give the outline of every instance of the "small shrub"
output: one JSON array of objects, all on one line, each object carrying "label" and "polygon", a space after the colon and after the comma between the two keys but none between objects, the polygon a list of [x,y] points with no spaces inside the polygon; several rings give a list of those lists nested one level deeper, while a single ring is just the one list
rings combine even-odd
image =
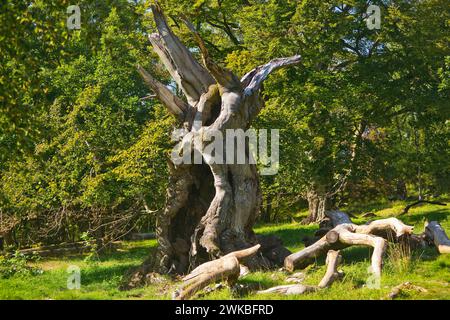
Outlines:
[{"label": "small shrub", "polygon": [[25,276],[33,276],[38,275],[43,273],[42,269],[35,267],[29,265],[29,262],[34,262],[39,258],[36,256],[27,256],[20,252],[16,251],[12,256],[8,258],[4,256],[0,256],[0,278],[6,279],[16,275]]}]

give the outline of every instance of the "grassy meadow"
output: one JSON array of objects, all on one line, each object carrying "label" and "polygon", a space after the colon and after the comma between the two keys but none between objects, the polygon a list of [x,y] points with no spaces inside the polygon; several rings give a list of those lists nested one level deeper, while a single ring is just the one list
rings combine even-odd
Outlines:
[{"label": "grassy meadow", "polygon": [[[139,265],[157,245],[155,240],[123,242],[117,251],[87,260],[85,256],[76,256],[40,259],[32,264],[43,271],[36,275],[14,275],[8,278],[0,278],[0,299],[170,299],[172,291],[180,284],[169,278],[160,283],[128,291],[120,291],[118,287],[124,274],[128,269]],[[386,254],[380,289],[371,289],[366,287],[371,250],[364,247],[351,247],[342,251],[343,259],[340,268],[345,274],[343,280],[334,283],[331,288],[312,293],[301,295],[284,296],[272,294],[257,294],[253,292],[233,291],[226,287],[207,293],[200,293],[196,299],[388,299],[388,295],[392,288],[405,282],[410,282],[427,290],[426,291],[404,290],[396,299],[450,299],[450,255],[439,255],[433,247],[408,254],[391,246]],[[298,222],[305,213],[297,213],[295,220],[290,223],[258,226],[255,231],[259,234],[274,234],[282,238],[284,245],[292,251],[297,251],[303,248],[302,238],[307,235],[312,235],[319,226],[315,225],[302,226]],[[422,233],[425,219],[440,221],[446,232],[450,235],[450,208],[436,205],[423,205],[411,209],[409,213],[401,218],[404,222],[415,226],[414,233]],[[277,285],[286,284],[287,273],[275,270],[266,272],[253,272],[240,279],[238,283],[248,287],[264,289]],[[396,202],[395,203],[377,204],[363,208],[345,208],[344,211],[356,214],[369,211],[374,212],[379,218],[394,216],[400,212],[406,203]],[[304,270],[295,270],[305,274],[304,284],[317,284],[325,273],[324,259],[320,259]],[[81,288],[77,290],[67,290],[67,267],[75,265],[81,269]],[[357,218],[353,222],[363,223],[368,220]]]}]

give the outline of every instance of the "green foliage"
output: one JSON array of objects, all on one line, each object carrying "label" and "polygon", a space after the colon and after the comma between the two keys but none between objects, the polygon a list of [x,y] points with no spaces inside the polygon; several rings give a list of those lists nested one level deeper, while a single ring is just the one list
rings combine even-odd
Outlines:
[{"label": "green foliage", "polygon": [[[265,208],[272,207],[269,220],[288,220],[292,218],[292,208],[305,209],[307,192],[312,190],[322,195],[331,195],[336,206],[353,202],[396,197],[396,185],[404,183],[410,196],[432,197],[450,192],[449,87],[448,6],[445,0],[409,1],[371,1],[382,8],[381,30],[369,30],[364,19],[368,1],[298,0],[239,1],[233,0],[161,0],[161,4],[174,31],[189,48],[196,48],[192,35],[176,16],[183,14],[192,21],[206,42],[214,59],[241,76],[256,66],[278,57],[302,54],[302,65],[276,72],[266,81],[263,94],[266,106],[252,125],[262,129],[280,128],[281,137],[279,174],[261,177]],[[92,238],[105,237],[111,240],[133,229],[152,229],[156,217],[148,212],[158,212],[163,207],[168,176],[166,162],[174,120],[154,99],[148,99],[149,91],[136,71],[136,64],[142,65],[164,83],[171,84],[168,74],[164,73],[149,45],[147,35],[155,30],[149,1],[108,0],[103,2],[84,0],[77,2],[81,9],[81,30],[68,30],[65,26],[69,1],[6,1],[0,6],[0,210],[2,217],[0,232],[13,235],[8,244],[23,245],[34,241],[51,242],[80,240],[82,233],[90,230]]]},{"label": "green foliage", "polygon": [[39,260],[37,256],[27,256],[17,251],[10,257],[0,256],[0,279],[7,279],[14,276],[17,277],[28,277],[42,274],[43,270],[38,267],[28,265],[31,262],[35,262]]},{"label": "green foliage", "polygon": [[[181,284],[168,278],[166,282],[128,291],[119,291],[118,287],[126,270],[139,265],[157,245],[155,240],[133,242],[123,242],[121,250],[117,252],[99,256],[98,263],[93,264],[84,261],[85,256],[40,260],[37,265],[47,271],[37,277],[28,277],[13,276],[0,282],[0,299],[166,299],[171,299],[171,292]],[[417,254],[404,254],[402,249],[394,246],[390,250],[397,250],[397,254],[390,253],[386,255],[380,289],[370,289],[365,286],[371,254],[370,249],[362,247],[352,247],[342,250],[343,262],[338,268],[344,270],[345,276],[342,281],[335,282],[332,287],[318,292],[304,295],[284,296],[272,294],[266,295],[258,295],[252,292],[240,295],[227,287],[204,295],[200,299],[292,299],[296,300],[343,299],[353,299],[357,300],[370,299],[374,300],[385,299],[394,287],[406,282],[425,288],[428,292],[420,292],[409,290],[402,293],[397,299],[448,299],[450,275],[448,271],[450,266],[450,256],[438,254],[433,247]],[[267,234],[280,236],[289,250],[296,251],[301,249],[305,246],[300,240],[303,236],[311,235],[318,229],[318,225],[303,226],[296,223],[257,226],[256,234]],[[440,220],[446,232],[450,232],[449,209],[434,205],[425,205],[413,208],[404,218],[405,223],[414,225],[416,234],[423,231],[423,218],[427,217]],[[268,271],[264,272],[253,272],[239,280],[239,284],[250,285],[264,289],[278,285],[286,284],[287,273],[278,271]],[[327,271],[323,257],[307,269],[298,271],[305,273],[305,284],[316,285]],[[66,268],[70,265],[78,265],[81,270],[81,290],[70,290],[66,289],[67,277]],[[397,212],[406,203],[382,203],[369,206],[380,217]],[[357,214],[369,208],[355,208]],[[366,222],[365,218],[355,219],[359,223]]]}]

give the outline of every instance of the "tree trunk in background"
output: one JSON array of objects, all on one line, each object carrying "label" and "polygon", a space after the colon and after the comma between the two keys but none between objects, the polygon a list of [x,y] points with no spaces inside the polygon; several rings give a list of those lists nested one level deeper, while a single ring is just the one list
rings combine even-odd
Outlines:
[{"label": "tree trunk in background", "polygon": [[406,185],[404,181],[404,180],[401,179],[397,181],[396,190],[397,195],[397,199],[402,200],[406,200],[407,196],[407,190]]},{"label": "tree trunk in background", "polygon": [[[222,133],[224,138],[226,129],[248,129],[251,121],[259,112],[263,106],[260,91],[262,83],[271,72],[281,67],[299,63],[300,57],[276,59],[251,71],[240,80],[233,73],[213,63],[204,43],[195,29],[189,22],[185,21],[192,33],[200,48],[204,65],[200,65],[193,57],[191,53],[171,31],[159,6],[155,5],[152,9],[158,32],[149,36],[155,51],[185,96],[187,102],[176,96],[141,67],[137,68],[143,79],[169,111],[180,120],[180,127],[187,131],[182,135],[183,143],[193,146],[192,154],[200,154],[203,164],[170,164],[170,176],[167,201],[164,212],[157,217],[156,235],[159,245],[152,269],[161,273],[184,273],[207,261],[216,259],[228,253],[250,247],[258,243],[252,227],[260,211],[261,203],[261,195],[258,174],[255,165],[249,163],[249,148],[245,147],[245,164],[217,164],[206,160],[218,154],[216,150],[208,152],[203,148],[211,141],[215,141],[217,132]],[[245,261],[250,268],[262,268],[271,266],[271,262],[260,253]],[[201,149],[196,146],[192,137],[193,133],[201,137]],[[234,149],[236,155],[238,151],[235,144]]]},{"label": "tree trunk in background", "polygon": [[330,201],[329,200],[324,193],[320,193],[315,190],[309,190],[307,193],[308,208],[309,216],[302,220],[302,224],[306,224],[319,222],[325,218],[325,213],[329,208]]}]

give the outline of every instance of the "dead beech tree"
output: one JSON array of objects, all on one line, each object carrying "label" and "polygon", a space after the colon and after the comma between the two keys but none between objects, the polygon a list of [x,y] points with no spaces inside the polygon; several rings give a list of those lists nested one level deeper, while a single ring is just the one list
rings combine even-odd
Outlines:
[{"label": "dead beech tree", "polygon": [[395,218],[382,219],[371,222],[365,225],[357,225],[352,222],[346,213],[338,211],[330,211],[326,213],[330,219],[333,228],[329,231],[317,241],[311,245],[298,252],[286,257],[284,264],[286,270],[292,271],[296,268],[303,268],[315,261],[313,260],[331,250],[339,250],[354,245],[359,245],[373,247],[371,267],[372,273],[377,276],[381,275],[382,264],[382,260],[387,244],[387,239],[397,239],[405,235],[410,235],[414,227],[405,225],[399,220]]},{"label": "dead beech tree", "polygon": [[[231,252],[252,246],[257,243],[252,227],[260,209],[261,198],[258,175],[256,166],[248,161],[243,164],[222,164],[207,162],[212,154],[202,150],[203,164],[177,164],[169,163],[170,177],[165,210],[157,218],[156,236],[159,244],[153,269],[161,273],[183,273],[205,262],[219,258]],[[220,66],[213,61],[204,43],[195,29],[187,22],[200,49],[203,60],[203,65],[196,61],[189,49],[185,47],[175,35],[169,26],[158,4],[151,7],[158,32],[149,37],[155,51],[177,85],[182,91],[186,99],[182,99],[175,95],[163,84],[154,79],[150,73],[139,66],[138,71],[156,96],[179,121],[180,127],[185,129],[187,133],[182,137],[183,142],[194,146],[192,153],[198,152],[189,134],[194,132],[203,136],[202,144],[215,139],[217,131],[224,133],[226,129],[242,129],[246,131],[264,104],[259,94],[264,80],[276,69],[299,63],[300,56],[276,59],[251,71],[240,80],[236,75]],[[259,253],[246,263],[251,267],[267,267],[271,265],[270,261]],[[246,145],[244,157],[249,158],[249,149]]]}]

